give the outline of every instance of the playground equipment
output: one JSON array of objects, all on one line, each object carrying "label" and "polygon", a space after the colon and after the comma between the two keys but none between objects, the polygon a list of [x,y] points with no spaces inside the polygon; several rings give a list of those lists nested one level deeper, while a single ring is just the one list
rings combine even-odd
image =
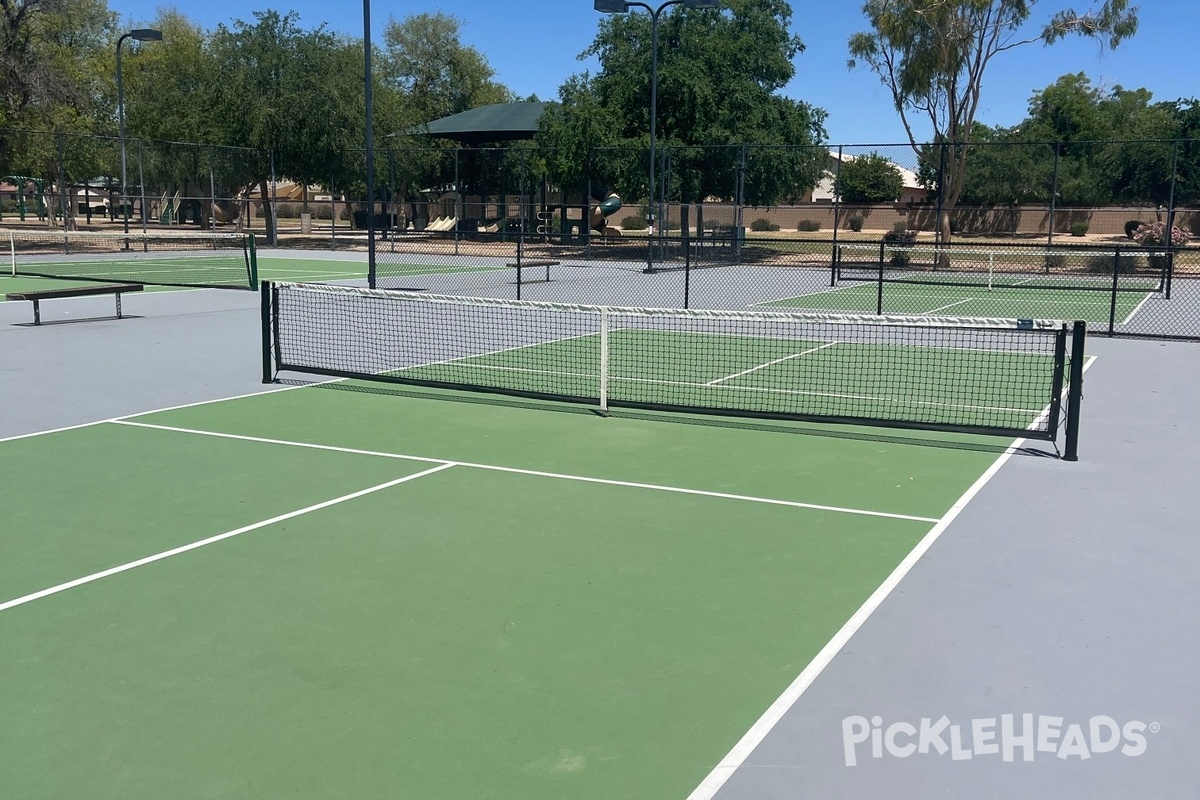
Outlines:
[{"label": "playground equipment", "polygon": [[17,187],[17,199],[19,219],[25,221],[27,210],[25,199],[26,195],[26,184],[32,184],[35,189],[36,213],[39,219],[45,218],[47,208],[44,196],[44,189],[43,182],[39,179],[26,176],[1,176],[0,181],[10,182]]},{"label": "playground equipment", "polygon": [[607,218],[618,211],[623,206],[620,197],[614,192],[604,189],[600,189],[592,193],[594,199],[599,199],[599,203],[591,208],[589,221],[591,229],[607,236],[621,236],[620,230],[607,226]]}]

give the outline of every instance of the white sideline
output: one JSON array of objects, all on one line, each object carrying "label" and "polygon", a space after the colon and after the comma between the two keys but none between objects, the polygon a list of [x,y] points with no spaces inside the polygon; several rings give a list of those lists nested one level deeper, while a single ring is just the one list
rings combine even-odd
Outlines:
[{"label": "white sideline", "polygon": [[918,522],[937,523],[935,518],[833,506],[662,485],[574,475],[462,461],[360,449],[226,433],[138,422],[130,420],[113,420],[114,424],[153,429],[178,433],[343,453],[457,466],[466,468],[605,485],[751,502],[763,504]]},{"label": "white sideline", "polygon": [[[688,796],[687,800],[711,800],[729,779],[865,623],[962,511],[999,471],[1027,440],[1021,437],[1015,440],[970,488],[965,492],[821,650],[788,687],[768,708],[726,755]],[[1091,357],[1084,363],[1084,373],[1096,360]],[[1041,416],[1050,413],[1048,406]]]},{"label": "white sideline", "polygon": [[101,571],[1,603],[0,612],[123,572],[250,532],[280,522],[355,499],[453,467],[455,463],[447,462],[423,471],[299,509],[201,540],[194,542]]}]

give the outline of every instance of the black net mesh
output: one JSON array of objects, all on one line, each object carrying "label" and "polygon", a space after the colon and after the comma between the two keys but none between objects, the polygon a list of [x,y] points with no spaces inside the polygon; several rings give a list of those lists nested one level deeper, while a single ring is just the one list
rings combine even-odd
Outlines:
[{"label": "black net mesh", "polygon": [[309,284],[270,284],[272,343],[277,370],[501,392],[594,404],[769,417],[824,420],[1053,438],[1058,421],[1068,332],[1062,323],[973,319],[941,319],[768,312],[653,309],[442,296]]}]

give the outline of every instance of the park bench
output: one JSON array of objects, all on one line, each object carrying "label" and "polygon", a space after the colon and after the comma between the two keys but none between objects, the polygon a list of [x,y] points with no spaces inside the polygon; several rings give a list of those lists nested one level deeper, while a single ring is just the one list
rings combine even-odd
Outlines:
[{"label": "park bench", "polygon": [[528,268],[545,268],[545,276],[544,281],[548,283],[551,279],[550,274],[550,267],[554,266],[558,266],[561,262],[557,260],[536,260],[524,259],[519,262],[511,262],[505,265],[509,268],[514,268],[518,269],[518,279],[522,279],[521,270]]},{"label": "park bench", "polygon": [[119,284],[107,284],[15,292],[7,293],[5,297],[7,301],[23,300],[32,301],[34,312],[34,326],[41,325],[40,304],[42,300],[111,294],[115,295],[116,305],[116,319],[122,319],[121,294],[128,292],[143,291],[144,285],[134,283],[121,283]]}]

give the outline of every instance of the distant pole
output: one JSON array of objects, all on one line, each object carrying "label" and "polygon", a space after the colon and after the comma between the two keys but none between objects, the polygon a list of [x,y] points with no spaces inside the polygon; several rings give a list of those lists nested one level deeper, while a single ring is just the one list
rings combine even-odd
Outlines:
[{"label": "distant pole", "polygon": [[376,285],[376,253],[374,236],[375,170],[373,143],[373,101],[371,53],[372,49],[370,0],[363,0],[364,33],[365,123],[366,171],[367,193],[368,272],[368,285],[373,289]]}]

